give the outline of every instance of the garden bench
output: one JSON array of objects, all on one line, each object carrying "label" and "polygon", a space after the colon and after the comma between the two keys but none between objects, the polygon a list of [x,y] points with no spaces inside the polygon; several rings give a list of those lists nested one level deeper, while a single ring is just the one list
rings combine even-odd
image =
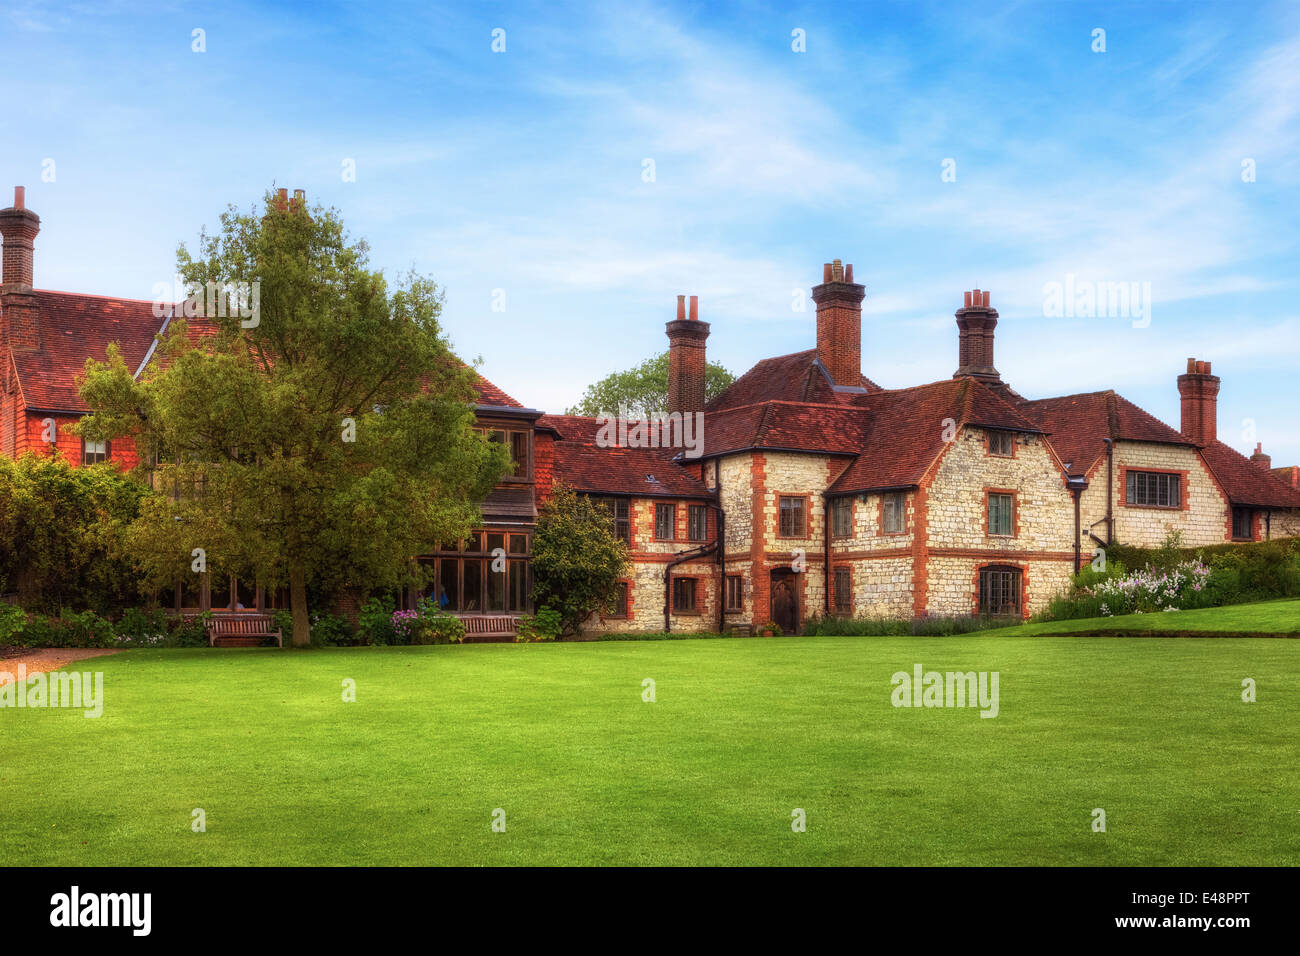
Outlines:
[{"label": "garden bench", "polygon": [[208,625],[210,646],[232,647],[257,646],[267,639],[274,638],[278,646],[282,647],[282,631],[278,628],[273,628],[272,616],[259,614],[227,614],[213,617]]},{"label": "garden bench", "polygon": [[517,633],[517,618],[510,615],[467,615],[459,618],[465,626],[464,642],[483,642],[513,640]]}]

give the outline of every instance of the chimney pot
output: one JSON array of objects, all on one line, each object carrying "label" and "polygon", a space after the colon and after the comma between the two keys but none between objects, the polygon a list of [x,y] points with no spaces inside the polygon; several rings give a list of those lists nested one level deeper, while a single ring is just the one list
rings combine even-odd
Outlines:
[{"label": "chimney pot", "polygon": [[845,281],[849,283],[854,283],[853,272],[853,264],[848,264],[845,268]]},{"label": "chimney pot", "polygon": [[25,186],[15,186],[14,195],[14,208],[21,209],[25,208]]},{"label": "chimney pot", "polygon": [[698,295],[691,295],[689,301],[689,319],[692,321],[698,321]]},{"label": "chimney pot", "polygon": [[990,292],[986,290],[983,294],[983,298],[982,303],[985,308],[990,307]]},{"label": "chimney pot", "polygon": [[832,281],[832,266],[829,262],[824,265],[824,271],[823,282],[828,283]]},{"label": "chimney pot", "polygon": [[677,310],[676,317],[678,321],[686,319],[685,295],[677,295]]},{"label": "chimney pot", "polygon": [[964,293],[964,308],[970,308],[972,304],[972,295],[970,291]]}]

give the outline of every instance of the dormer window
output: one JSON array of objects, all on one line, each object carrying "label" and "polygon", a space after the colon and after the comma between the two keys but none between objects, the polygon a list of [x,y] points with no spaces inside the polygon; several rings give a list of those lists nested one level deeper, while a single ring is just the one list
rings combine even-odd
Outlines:
[{"label": "dormer window", "polygon": [[1014,457],[1015,442],[1013,432],[992,430],[988,432],[988,441],[989,455],[997,457]]}]

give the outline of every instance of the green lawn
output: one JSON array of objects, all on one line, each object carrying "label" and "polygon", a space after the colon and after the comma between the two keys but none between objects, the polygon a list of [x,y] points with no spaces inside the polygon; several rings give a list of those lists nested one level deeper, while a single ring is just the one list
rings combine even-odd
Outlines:
[{"label": "green lawn", "polygon": [[[1295,864],[1300,858],[1300,642],[1262,639],[1083,639],[1011,636],[995,632],[956,638],[806,638],[292,651],[134,651],[82,664],[104,672],[106,709],[98,720],[61,710],[0,709],[0,864],[1125,864],[1182,865]],[[1000,715],[983,720],[976,709],[893,708],[890,675],[918,663],[928,669],[1000,672]],[[1258,703],[1241,702],[1241,681],[1258,681]],[[192,809],[207,811],[207,833],[190,832]],[[791,832],[792,809],[807,811],[807,833]],[[1108,832],[1091,832],[1092,810],[1106,810]],[[642,703],[642,679],[656,680],[657,703]],[[357,681],[357,703],[340,700],[344,678]],[[495,807],[507,814],[504,834],[490,829]]]},{"label": "green lawn", "polygon": [[1027,625],[1003,633],[1015,636],[1037,634],[1081,633],[1086,632],[1101,634],[1112,631],[1137,630],[1171,632],[1228,632],[1294,634],[1300,635],[1300,600],[1277,600],[1272,601],[1184,611],[1137,614],[1077,620],[1066,620]]}]

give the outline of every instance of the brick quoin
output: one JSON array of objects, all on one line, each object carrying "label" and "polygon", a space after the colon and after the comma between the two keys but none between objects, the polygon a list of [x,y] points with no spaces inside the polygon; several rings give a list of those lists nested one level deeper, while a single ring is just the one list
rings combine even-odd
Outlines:
[{"label": "brick quoin", "polygon": [[771,617],[770,592],[770,568],[765,559],[766,549],[765,518],[764,508],[766,493],[766,456],[761,453],[754,453],[751,471],[751,491],[752,521],[750,558],[753,583],[753,626],[759,630]]}]

